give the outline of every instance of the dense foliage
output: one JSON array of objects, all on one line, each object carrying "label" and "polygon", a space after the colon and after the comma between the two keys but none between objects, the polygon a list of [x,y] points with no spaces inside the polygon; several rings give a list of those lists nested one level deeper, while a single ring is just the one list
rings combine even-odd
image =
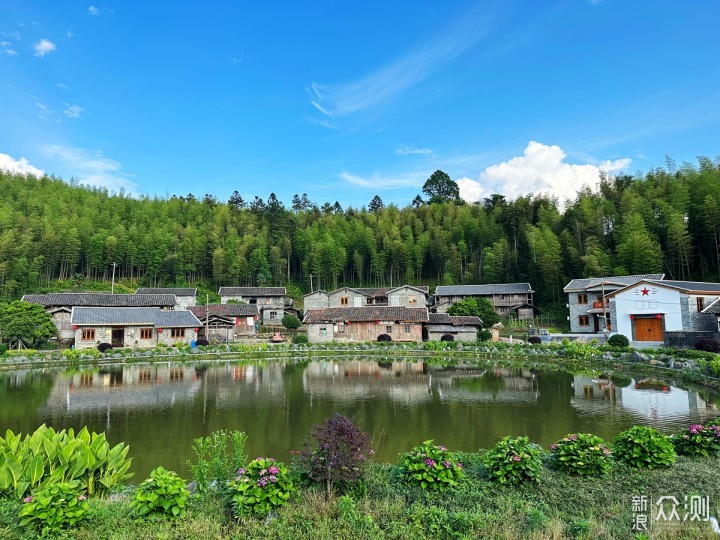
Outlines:
[{"label": "dense foliage", "polygon": [[672,441],[656,429],[642,426],[634,426],[617,435],[613,442],[613,453],[616,460],[638,468],[653,468],[670,466],[675,462],[676,454]]},{"label": "dense foliage", "polygon": [[673,435],[672,438],[677,453],[681,455],[710,457],[717,455],[720,450],[720,426],[711,424],[705,425],[694,424]]},{"label": "dense foliage", "polygon": [[611,451],[606,447],[604,439],[592,434],[581,433],[568,435],[550,446],[551,460],[557,468],[573,474],[592,476],[607,474],[611,467]]},{"label": "dense foliage", "polygon": [[537,293],[537,303],[545,306],[562,301],[562,287],[570,278],[629,273],[662,272],[675,279],[717,280],[720,275],[720,168],[708,158],[700,158],[697,164],[669,165],[640,176],[601,177],[597,185],[583,190],[565,205],[544,195],[527,195],[510,202],[496,193],[478,204],[457,204],[452,184],[446,180],[427,186],[429,199],[451,202],[423,203],[419,198],[409,207],[376,204],[370,209],[341,208],[339,204],[314,204],[306,197],[295,196],[289,208],[271,194],[266,201],[258,197],[248,204],[237,192],[225,203],[212,196],[173,196],[168,199],[126,196],[55,180],[0,173],[0,299],[16,299],[23,293],[50,289],[60,279],[81,289],[88,280],[110,280],[116,262],[116,279],[149,285],[206,283],[210,285],[294,285],[306,290],[312,273],[316,289],[366,285],[530,282]]},{"label": "dense foliage", "polygon": [[39,343],[57,335],[57,329],[53,322],[52,318],[45,310],[43,306],[20,301],[15,301],[7,305],[0,306],[0,337],[14,343],[20,340],[31,347]]},{"label": "dense foliage", "polygon": [[491,302],[485,298],[467,298],[451,305],[448,310],[449,315],[466,316],[477,316],[482,320],[484,328],[488,328],[501,320],[500,316],[496,313]]},{"label": "dense foliage", "polygon": [[185,507],[190,494],[186,487],[185,482],[175,472],[166,470],[162,467],[158,467],[151,472],[150,476],[139,485],[135,491],[132,499],[131,506],[136,516],[154,518],[160,517],[175,518],[185,513]]},{"label": "dense foliage", "polygon": [[87,496],[81,492],[79,482],[59,482],[50,484],[39,490],[34,495],[23,498],[23,505],[19,510],[20,525],[23,527],[40,529],[43,536],[50,536],[61,528],[74,526],[85,518],[88,510]]},{"label": "dense foliage", "polygon": [[629,339],[625,336],[621,334],[615,334],[610,336],[608,340],[608,345],[615,347],[629,347]]},{"label": "dense foliage", "polygon": [[434,445],[432,440],[428,440],[400,456],[399,469],[405,480],[410,483],[420,487],[424,490],[442,492],[455,487],[462,481],[465,476],[462,463],[455,457],[454,453],[448,450],[444,446]]},{"label": "dense foliage", "polygon": [[271,511],[285,504],[295,490],[295,486],[285,465],[273,458],[259,457],[249,463],[246,468],[238,468],[236,478],[228,482],[227,486],[233,512],[236,517],[247,515],[256,515],[265,516]]},{"label": "dense foliage", "polygon": [[248,436],[243,432],[235,430],[218,430],[207,436],[194,439],[192,448],[195,455],[195,460],[188,461],[188,465],[192,473],[198,492],[206,492],[210,486],[217,488],[224,487],[225,483],[232,477],[234,471],[243,466],[247,459],[245,452],[245,446]]},{"label": "dense foliage", "polygon": [[528,437],[519,437],[513,438],[506,436],[499,441],[485,456],[484,463],[489,478],[502,484],[517,484],[528,481],[539,482],[539,475],[542,468],[541,448],[536,444],[530,442]]}]

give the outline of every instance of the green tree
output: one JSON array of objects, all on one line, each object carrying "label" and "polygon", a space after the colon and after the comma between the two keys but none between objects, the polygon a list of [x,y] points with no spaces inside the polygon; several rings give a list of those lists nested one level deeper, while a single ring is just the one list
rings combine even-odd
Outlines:
[{"label": "green tree", "polygon": [[455,303],[449,307],[448,312],[450,315],[471,316],[478,316],[483,322],[483,327],[489,327],[499,322],[501,318],[494,310],[491,302],[485,298],[468,298]]},{"label": "green tree", "polygon": [[282,326],[287,329],[293,331],[298,329],[302,324],[299,318],[294,315],[290,314],[285,314],[282,319]]},{"label": "green tree", "polygon": [[51,317],[41,305],[20,301],[15,301],[0,309],[0,333],[4,338],[13,342],[22,341],[27,345],[32,346],[57,335],[57,330]]},{"label": "green tree", "polygon": [[450,178],[448,174],[440,170],[436,170],[428,179],[423,186],[422,191],[428,198],[430,204],[434,203],[461,202],[458,184]]},{"label": "green tree", "polygon": [[368,208],[370,212],[372,212],[376,213],[383,209],[384,208],[384,204],[381,198],[377,195],[375,195],[369,204]]}]

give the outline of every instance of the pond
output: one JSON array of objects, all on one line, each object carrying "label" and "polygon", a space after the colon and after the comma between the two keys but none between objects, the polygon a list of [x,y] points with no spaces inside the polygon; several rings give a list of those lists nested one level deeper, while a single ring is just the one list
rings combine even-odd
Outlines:
[{"label": "pond", "polygon": [[472,451],[490,447],[504,435],[525,435],[545,446],[571,432],[593,432],[607,439],[634,424],[650,425],[668,433],[686,425],[720,415],[720,397],[704,389],[680,388],[660,379],[605,376],[530,368],[526,365],[484,363],[473,367],[439,368],[420,361],[360,359],[356,360],[326,359],[309,361],[284,361],[188,363],[155,363],[67,369],[30,370],[0,373],[0,431],[30,432],[43,422],[58,429],[69,427],[105,431],[112,444],[124,441],[129,444],[137,482],[159,464],[189,478],[188,459],[192,458],[193,439],[223,428],[245,431],[249,437],[246,450],[250,457],[269,455],[288,462],[292,449],[299,449],[313,426],[336,412],[352,417],[374,440],[378,460],[395,463],[399,454],[429,438],[454,450]]}]

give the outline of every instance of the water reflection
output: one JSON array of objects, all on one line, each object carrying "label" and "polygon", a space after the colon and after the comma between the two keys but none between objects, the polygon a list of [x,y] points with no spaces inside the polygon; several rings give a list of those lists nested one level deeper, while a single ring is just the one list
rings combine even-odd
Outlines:
[{"label": "water reflection", "polygon": [[487,364],[475,367],[444,369],[416,361],[375,361],[360,359],[343,361],[320,360],[303,362],[140,364],[76,370],[32,370],[0,374],[0,429],[28,432],[44,422],[57,428],[87,426],[93,431],[107,431],[109,441],[130,443],[134,471],[142,477],[159,464],[188,475],[186,461],[192,457],[192,440],[218,429],[239,429],[249,434],[248,453],[254,455],[268,454],[287,461],[290,450],[299,448],[313,425],[336,412],[351,416],[374,437],[378,459],[395,462],[399,453],[429,438],[451,448],[469,451],[492,446],[500,436],[524,434],[544,446],[571,432],[591,431],[607,439],[633,424],[653,425],[668,433],[684,425],[718,415],[718,396],[707,392],[675,387],[662,380],[610,378]]}]

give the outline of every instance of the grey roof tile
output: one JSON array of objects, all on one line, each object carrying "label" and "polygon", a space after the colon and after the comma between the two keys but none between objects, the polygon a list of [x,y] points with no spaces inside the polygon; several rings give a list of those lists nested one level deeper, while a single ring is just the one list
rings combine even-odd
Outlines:
[{"label": "grey roof tile", "polygon": [[353,322],[372,321],[428,322],[428,312],[426,308],[391,307],[381,306],[369,306],[367,307],[329,308],[317,310],[310,310],[306,312],[304,322],[308,324],[328,322],[355,321]]},{"label": "grey roof tile", "polygon": [[97,293],[50,293],[48,294],[30,294],[22,296],[22,300],[30,303],[43,305],[45,307],[70,306],[87,307],[167,307],[176,305],[176,297],[172,294],[119,294]]},{"label": "grey roof tile", "polygon": [[254,297],[285,296],[286,292],[285,287],[220,287],[219,292],[219,296],[231,296]]},{"label": "grey roof tile", "polygon": [[435,296],[479,296],[497,294],[525,294],[534,292],[531,288],[529,283],[508,283],[506,284],[493,284],[471,285],[443,286],[438,286],[435,291]]},{"label": "grey roof tile", "polygon": [[163,310],[159,308],[132,308],[112,307],[108,308],[94,307],[75,307],[72,312],[71,319],[71,324],[81,326],[101,326],[105,325],[136,326],[151,325],[157,328],[186,327],[197,327],[201,326],[200,322],[192,312],[184,310]]},{"label": "grey roof tile", "polygon": [[197,288],[138,288],[135,294],[172,294],[176,296],[190,296],[195,297],[197,294]]},{"label": "grey roof tile", "polygon": [[207,315],[210,316],[217,315],[231,317],[241,317],[254,316],[258,315],[258,309],[256,304],[236,304],[212,304],[205,306],[192,306],[187,309],[199,318],[203,318]]},{"label": "grey roof tile", "polygon": [[662,280],[665,274],[643,274],[641,275],[630,275],[620,276],[598,277],[575,279],[571,280],[563,289],[565,292],[574,291],[580,291],[600,286],[602,283],[611,284],[617,284],[623,286],[630,286],[642,280]]}]

